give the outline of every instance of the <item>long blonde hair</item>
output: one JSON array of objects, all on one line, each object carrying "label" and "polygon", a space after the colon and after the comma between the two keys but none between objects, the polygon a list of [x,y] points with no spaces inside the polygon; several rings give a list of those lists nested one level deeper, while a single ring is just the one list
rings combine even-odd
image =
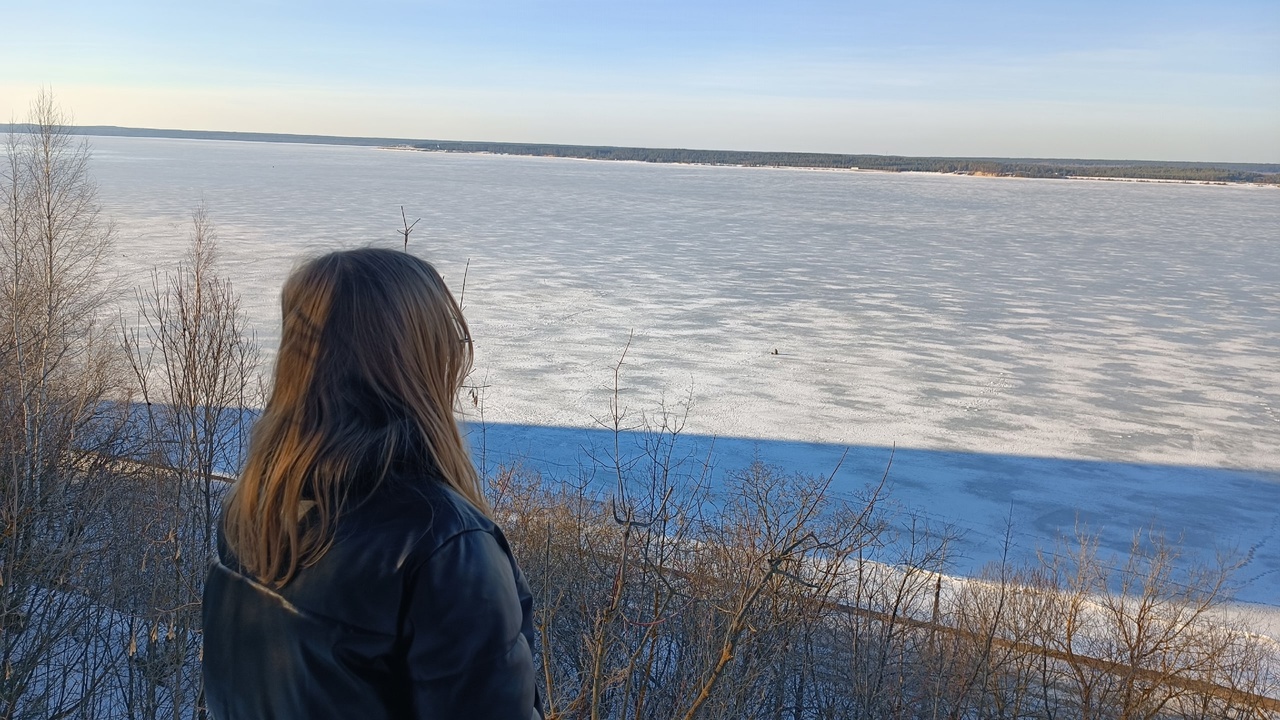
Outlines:
[{"label": "long blonde hair", "polygon": [[428,472],[432,464],[441,479],[483,512],[490,511],[453,411],[457,394],[469,372],[473,356],[469,331],[460,307],[433,266],[404,252],[376,249],[362,249],[325,254],[301,265],[289,276],[282,291],[282,330],[272,389],[263,413],[253,428],[246,464],[225,505],[225,538],[242,566],[263,582],[282,586],[301,568],[318,561],[332,543],[334,524],[342,509],[380,484],[394,463],[406,462]]}]

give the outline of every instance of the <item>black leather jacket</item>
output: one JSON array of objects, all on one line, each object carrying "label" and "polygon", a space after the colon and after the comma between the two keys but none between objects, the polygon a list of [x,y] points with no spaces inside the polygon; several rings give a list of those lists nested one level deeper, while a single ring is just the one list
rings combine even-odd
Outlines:
[{"label": "black leather jacket", "polygon": [[244,573],[223,542],[208,577],[204,597],[204,672],[207,704],[215,720],[377,720],[397,718],[526,720],[543,717],[533,678],[531,594],[499,528],[456,493],[431,477],[385,481],[362,505],[339,517],[333,545],[316,564],[300,570],[282,589],[273,590]]}]

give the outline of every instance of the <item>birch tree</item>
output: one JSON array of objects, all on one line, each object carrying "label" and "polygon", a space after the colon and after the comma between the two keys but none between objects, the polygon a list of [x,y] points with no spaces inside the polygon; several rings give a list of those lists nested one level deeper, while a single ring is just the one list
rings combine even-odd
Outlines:
[{"label": "birch tree", "polygon": [[110,651],[103,634],[109,611],[88,596],[103,584],[92,570],[106,540],[92,524],[109,497],[110,465],[102,449],[112,441],[120,425],[111,422],[114,348],[101,314],[108,295],[99,273],[114,232],[98,206],[96,187],[88,171],[90,152],[87,143],[71,135],[68,118],[47,91],[33,102],[26,126],[10,133],[4,142],[0,189],[0,470],[0,718],[37,717],[50,718],[91,714],[95,690],[109,674]]}]

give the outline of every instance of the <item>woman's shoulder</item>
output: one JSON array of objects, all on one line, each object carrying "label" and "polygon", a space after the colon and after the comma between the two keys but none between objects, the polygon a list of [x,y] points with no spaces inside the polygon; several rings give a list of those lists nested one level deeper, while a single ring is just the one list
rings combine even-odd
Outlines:
[{"label": "woman's shoulder", "polygon": [[362,502],[338,520],[335,541],[397,545],[401,551],[414,557],[405,557],[404,561],[423,560],[456,536],[473,531],[496,532],[496,524],[432,472],[399,473],[387,478]]}]

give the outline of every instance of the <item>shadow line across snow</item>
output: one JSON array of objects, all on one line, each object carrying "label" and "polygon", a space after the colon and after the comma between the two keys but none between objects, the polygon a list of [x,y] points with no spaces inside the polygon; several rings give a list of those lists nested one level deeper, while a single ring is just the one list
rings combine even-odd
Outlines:
[{"label": "shadow line across snow", "polygon": [[[1051,549],[1058,537],[1072,537],[1078,525],[1098,535],[1102,551],[1127,552],[1135,533],[1152,527],[1180,544],[1186,557],[1212,558],[1220,550],[1237,554],[1245,563],[1235,578],[1242,583],[1238,598],[1247,601],[1280,606],[1280,471],[1128,463],[1124,462],[1018,456],[989,453],[861,446],[846,446],[795,441],[680,435],[672,455],[693,467],[710,460],[714,480],[757,459],[790,472],[835,474],[831,490],[849,498],[869,484],[877,483],[889,465],[887,499],[896,507],[935,522],[952,524],[964,534],[956,551],[956,571],[968,574],[1001,557],[1007,524],[1012,523],[1012,558],[1029,560],[1038,548]],[[500,465],[520,464],[548,476],[566,478],[592,473],[600,484],[608,483],[615,438],[612,430],[497,423],[471,424],[467,428],[476,461],[488,471]],[[654,435],[626,430],[617,436],[622,457],[638,457]]]},{"label": "shadow line across snow", "polygon": [[[1238,600],[1280,607],[1280,469],[1238,469],[1021,456],[993,453],[841,445],[779,440],[680,434],[671,454],[692,473],[709,461],[712,484],[757,459],[786,471],[835,476],[830,489],[838,496],[853,499],[888,472],[886,502],[894,509],[962,532],[952,551],[955,573],[972,574],[1001,557],[1007,528],[1011,538],[1010,557],[1017,562],[1033,559],[1037,550],[1053,551],[1056,540],[1073,536],[1078,526],[1097,536],[1103,552],[1125,553],[1137,533],[1152,527],[1179,544],[1187,558],[1210,559],[1223,550],[1244,561],[1235,578],[1241,585]],[[487,422],[466,425],[474,460],[487,472],[501,465],[522,465],[554,479],[591,478],[603,492],[612,487],[613,432],[605,429]],[[625,458],[639,458],[656,436],[642,431],[622,431],[617,438],[618,453]],[[229,429],[251,425],[256,410],[222,416]],[[232,476],[237,461],[228,453],[218,470]],[[140,432],[146,417],[133,408]]]}]

